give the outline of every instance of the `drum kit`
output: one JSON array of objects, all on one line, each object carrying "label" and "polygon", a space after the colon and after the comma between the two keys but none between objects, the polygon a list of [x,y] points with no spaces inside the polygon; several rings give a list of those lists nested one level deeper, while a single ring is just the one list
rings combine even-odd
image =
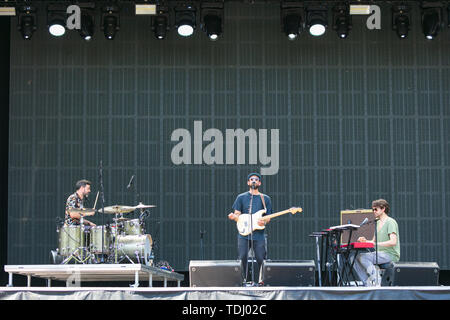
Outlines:
[{"label": "drum kit", "polygon": [[[80,263],[84,264],[97,263],[136,263],[148,265],[153,265],[153,256],[152,249],[153,243],[151,235],[146,233],[145,226],[145,219],[149,212],[145,209],[157,207],[154,205],[147,205],[140,203],[136,206],[130,206],[116,205],[97,210],[93,209],[82,209],[74,208],[68,209],[69,213],[79,213],[81,218],[79,225],[69,225],[65,224],[57,228],[59,247],[50,253],[54,264]],[[97,226],[84,226],[84,217],[94,215],[96,212],[113,215],[113,223]],[[125,214],[130,214],[136,210],[140,210],[140,214],[139,218],[134,219],[122,217]]]}]

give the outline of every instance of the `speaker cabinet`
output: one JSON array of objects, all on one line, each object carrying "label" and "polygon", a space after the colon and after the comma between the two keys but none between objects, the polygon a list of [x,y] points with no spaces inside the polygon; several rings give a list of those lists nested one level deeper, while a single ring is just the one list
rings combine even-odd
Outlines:
[{"label": "speaker cabinet", "polygon": [[[340,212],[341,216],[341,225],[348,224],[360,225],[367,217],[369,221],[373,221],[375,218],[373,211],[370,209],[359,209],[357,210],[343,210]],[[369,240],[373,239],[375,232],[375,223],[370,223],[361,227],[357,230],[353,230],[350,242],[356,242],[358,238],[362,236]],[[349,243],[348,242],[350,232],[347,230],[342,233],[341,240],[343,244]]]},{"label": "speaker cabinet", "polygon": [[242,262],[238,260],[191,260],[189,266],[189,273],[190,287],[237,287],[242,286],[243,282],[242,267]]},{"label": "speaker cabinet", "polygon": [[433,262],[399,262],[397,263],[393,263],[393,268],[386,269],[382,277],[381,286],[435,286],[439,285],[439,273],[440,269],[437,263]]},{"label": "speaker cabinet", "polygon": [[315,286],[315,264],[313,260],[301,261],[276,261],[264,260],[262,268],[262,279],[265,286]]}]

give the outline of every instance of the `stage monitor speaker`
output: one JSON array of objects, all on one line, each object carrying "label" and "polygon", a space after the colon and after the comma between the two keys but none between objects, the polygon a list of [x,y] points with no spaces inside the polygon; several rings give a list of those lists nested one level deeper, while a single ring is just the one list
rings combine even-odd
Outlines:
[{"label": "stage monitor speaker", "polygon": [[190,287],[239,287],[243,285],[242,264],[241,260],[191,260],[189,266],[189,273]]},{"label": "stage monitor speaker", "polygon": [[[373,221],[375,218],[373,211],[370,209],[358,209],[356,210],[343,210],[340,212],[341,216],[341,225],[348,224],[360,225],[367,217],[369,221]],[[356,230],[353,230],[350,242],[356,242],[358,238],[362,236],[369,240],[373,239],[375,232],[375,223],[369,223]],[[347,230],[342,233],[341,243],[345,244],[348,243],[349,235],[349,231]]]},{"label": "stage monitor speaker", "polygon": [[262,267],[262,280],[265,286],[315,286],[315,264],[313,260],[299,261],[278,261],[264,260]]},{"label": "stage monitor speaker", "polygon": [[382,277],[381,286],[435,286],[439,285],[439,273],[440,269],[437,263],[433,262],[398,262],[393,264],[393,268],[386,269]]}]

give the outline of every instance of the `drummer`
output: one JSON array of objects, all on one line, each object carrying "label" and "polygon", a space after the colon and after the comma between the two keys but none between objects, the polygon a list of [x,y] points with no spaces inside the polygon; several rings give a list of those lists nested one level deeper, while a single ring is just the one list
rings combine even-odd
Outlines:
[{"label": "drummer", "polygon": [[[91,188],[91,182],[87,180],[80,180],[75,184],[76,190],[74,193],[69,196],[66,202],[65,221],[65,225],[79,225],[81,217],[80,213],[76,212],[69,212],[71,208],[80,209],[84,209],[84,201],[88,196],[91,191],[90,186]],[[83,220],[84,224],[88,226],[97,226],[94,223],[84,218]]]}]

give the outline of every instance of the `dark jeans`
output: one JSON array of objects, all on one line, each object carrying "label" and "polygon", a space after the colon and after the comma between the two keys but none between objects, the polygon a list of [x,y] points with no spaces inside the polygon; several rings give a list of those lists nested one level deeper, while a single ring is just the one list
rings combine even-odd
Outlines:
[{"label": "dark jeans", "polygon": [[[255,257],[257,262],[254,266],[255,275],[253,279],[255,282],[259,282],[259,277],[260,269],[264,260],[266,257],[265,239],[259,240],[253,240],[253,248]],[[239,258],[242,262],[243,271],[243,275],[244,279],[248,279],[248,273],[247,271],[251,271],[252,265],[248,265],[248,270],[247,270],[248,254],[252,241],[238,237],[238,252]]]}]

